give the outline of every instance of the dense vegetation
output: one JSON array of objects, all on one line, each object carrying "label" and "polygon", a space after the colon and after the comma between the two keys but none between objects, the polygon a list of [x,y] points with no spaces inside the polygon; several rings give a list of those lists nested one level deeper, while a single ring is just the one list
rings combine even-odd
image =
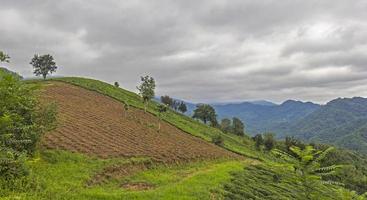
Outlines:
[{"label": "dense vegetation", "polygon": [[38,143],[43,133],[54,127],[56,107],[52,104],[49,105],[41,104],[35,96],[35,88],[29,85],[23,83],[17,75],[4,71],[0,73],[0,106],[0,189],[5,190],[10,189],[16,186],[16,183],[29,181],[26,176],[29,174],[29,169],[26,164],[28,160],[33,158],[37,150]]}]

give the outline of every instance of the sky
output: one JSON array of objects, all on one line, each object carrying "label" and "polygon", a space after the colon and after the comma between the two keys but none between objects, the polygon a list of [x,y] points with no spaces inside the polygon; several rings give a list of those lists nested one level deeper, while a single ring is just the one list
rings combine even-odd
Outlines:
[{"label": "sky", "polygon": [[135,91],[141,75],[152,75],[157,83],[156,95],[166,95],[194,102],[234,102],[264,99],[279,103],[291,99],[324,103],[338,97],[367,96],[367,0],[233,0],[229,1],[221,0],[144,0],[87,0],[64,0],[60,1],[42,0],[0,0],[0,49],[11,55],[11,63],[5,66],[27,77],[32,77],[32,67],[29,63],[34,54],[49,54],[53,55],[59,68],[55,76],[80,76],[94,78],[112,83],[116,81],[124,88]]}]

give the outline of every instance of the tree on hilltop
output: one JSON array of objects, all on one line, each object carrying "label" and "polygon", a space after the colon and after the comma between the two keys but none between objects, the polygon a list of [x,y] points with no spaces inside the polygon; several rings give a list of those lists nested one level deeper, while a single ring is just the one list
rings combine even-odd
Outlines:
[{"label": "tree on hilltop", "polygon": [[144,111],[146,112],[149,101],[154,97],[155,93],[155,91],[154,91],[156,86],[154,78],[149,76],[144,76],[146,77],[141,77],[141,81],[142,81],[141,85],[136,88],[139,90],[139,93],[143,100],[144,104]]},{"label": "tree on hilltop", "polygon": [[216,117],[217,117],[215,110],[213,107],[207,104],[198,104],[196,109],[194,111],[193,118],[199,119],[203,121],[205,125],[207,122],[211,122],[209,123],[213,126],[217,126],[218,125]]},{"label": "tree on hilltop", "polygon": [[118,86],[120,86],[118,82],[114,82],[114,86],[118,88],[120,87]]},{"label": "tree on hilltop", "polygon": [[42,75],[43,79],[45,80],[48,74],[52,74],[52,73],[56,72],[57,68],[56,63],[54,60],[53,56],[49,55],[50,54],[43,55],[39,55],[35,54],[30,63],[33,66],[35,75],[38,76]]}]

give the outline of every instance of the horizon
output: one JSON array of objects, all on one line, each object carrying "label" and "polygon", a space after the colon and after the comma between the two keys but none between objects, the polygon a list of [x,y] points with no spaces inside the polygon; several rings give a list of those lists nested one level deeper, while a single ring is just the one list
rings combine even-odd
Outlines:
[{"label": "horizon", "polygon": [[140,76],[147,75],[153,76],[157,83],[157,95],[167,95],[194,102],[235,102],[252,101],[265,99],[278,104],[290,99],[323,104],[337,98],[367,97],[367,13],[367,2],[362,0],[352,1],[282,1],[220,1],[163,1],[149,2],[112,0],[100,2],[77,2],[73,1],[53,2],[1,1],[0,14],[1,30],[0,47],[11,56],[11,63],[4,66],[26,77],[32,77],[32,67],[28,64],[35,53],[53,55],[59,67],[56,76],[71,76],[88,77],[112,83],[116,81],[123,87],[134,92]]}]

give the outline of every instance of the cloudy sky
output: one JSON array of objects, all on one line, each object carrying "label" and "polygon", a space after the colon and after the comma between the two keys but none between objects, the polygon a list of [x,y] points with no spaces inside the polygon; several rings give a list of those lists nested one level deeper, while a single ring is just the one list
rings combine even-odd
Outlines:
[{"label": "cloudy sky", "polygon": [[28,64],[35,53],[43,54],[51,53],[60,67],[56,75],[69,76],[84,76],[111,82],[118,81],[123,87],[134,91],[141,75],[151,75],[157,80],[157,95],[167,94],[179,98],[196,102],[213,102],[254,100],[263,99],[279,102],[289,99],[293,99],[323,103],[337,97],[367,96],[367,0],[235,0],[175,0],[122,0],[64,0],[60,1],[32,0],[0,0],[0,49],[7,52],[11,57],[11,63],[6,66],[28,77],[32,77],[32,67]]}]

